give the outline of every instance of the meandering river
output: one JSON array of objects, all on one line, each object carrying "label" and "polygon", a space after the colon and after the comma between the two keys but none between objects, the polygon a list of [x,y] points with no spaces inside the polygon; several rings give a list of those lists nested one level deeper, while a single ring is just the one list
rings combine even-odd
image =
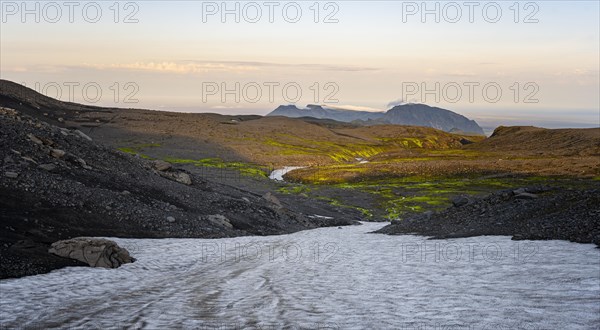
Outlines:
[{"label": "meandering river", "polygon": [[0,319],[2,328],[75,328],[98,329],[127,328],[168,329],[305,329],[597,329],[600,324],[600,251],[595,246],[558,241],[515,241],[500,236],[445,240],[429,240],[416,236],[391,236],[369,233],[383,225],[369,223],[359,226],[317,229],[281,236],[216,239],[115,239],[139,260],[116,269],[68,268],[42,275],[0,281]]}]

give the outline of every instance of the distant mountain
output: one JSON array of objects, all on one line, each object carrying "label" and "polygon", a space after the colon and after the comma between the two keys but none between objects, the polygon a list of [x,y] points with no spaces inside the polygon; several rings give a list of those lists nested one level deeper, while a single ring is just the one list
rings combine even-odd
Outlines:
[{"label": "distant mountain", "polygon": [[454,112],[444,109],[430,106],[423,104],[405,104],[394,107],[386,112],[374,112],[327,108],[319,105],[308,105],[305,109],[301,109],[293,105],[280,106],[266,116],[282,116],[295,118],[306,117],[310,117],[324,119],[331,119],[344,122],[352,122],[366,126],[386,124],[392,124],[430,127],[449,132],[463,132],[469,134],[478,134],[483,135],[484,131],[475,121]]},{"label": "distant mountain", "polygon": [[484,134],[483,129],[473,120],[449,110],[430,106],[423,104],[407,104],[397,106],[391,109],[385,114],[384,119],[394,124],[398,124],[431,127],[448,132],[457,130],[468,133]]},{"label": "distant mountain", "polygon": [[325,107],[318,105],[309,104],[305,109],[301,109],[293,105],[282,105],[267,115],[268,116],[282,116],[294,118],[306,117],[310,117],[322,119],[331,119],[339,121],[348,122],[359,120],[365,121],[371,119],[377,119],[382,117],[386,112],[378,112],[358,111]]}]

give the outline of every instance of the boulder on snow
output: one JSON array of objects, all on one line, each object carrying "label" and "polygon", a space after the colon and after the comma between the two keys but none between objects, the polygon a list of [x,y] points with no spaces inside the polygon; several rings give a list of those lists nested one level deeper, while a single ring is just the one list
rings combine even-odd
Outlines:
[{"label": "boulder on snow", "polygon": [[99,238],[80,237],[76,238],[54,242],[48,252],[58,256],[77,260],[86,263],[92,267],[117,268],[123,264],[134,262],[135,258],[131,257],[127,250],[118,246],[116,242],[110,240]]}]

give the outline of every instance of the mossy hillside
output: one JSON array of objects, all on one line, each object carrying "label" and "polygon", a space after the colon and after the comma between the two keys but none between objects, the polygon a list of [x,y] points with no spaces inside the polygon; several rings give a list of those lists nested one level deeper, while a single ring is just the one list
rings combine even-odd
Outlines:
[{"label": "mossy hillside", "polygon": [[222,159],[218,158],[190,159],[175,158],[171,157],[162,158],[163,160],[173,164],[188,164],[200,167],[204,167],[237,171],[238,172],[243,175],[267,178],[271,169],[267,167],[255,164],[240,162],[233,162],[223,161]]},{"label": "mossy hillside", "polygon": [[265,178],[267,178],[272,168],[265,166],[243,162],[239,162],[225,161],[219,158],[212,158],[192,159],[169,157],[156,158],[143,153],[147,148],[157,148],[162,146],[160,144],[152,143],[148,143],[146,144],[140,144],[117,148],[119,151],[138,156],[142,158],[151,160],[160,159],[173,164],[189,164],[200,167],[236,171],[242,175]]},{"label": "mossy hillside", "polygon": [[[427,211],[438,211],[450,206],[452,197],[459,195],[484,195],[497,190],[536,185],[543,185],[578,188],[592,184],[593,180],[576,180],[566,177],[520,176],[462,176],[456,177],[423,175],[355,182],[346,182],[331,184],[288,184],[292,187],[280,188],[280,192],[291,194],[297,193],[302,195],[326,200],[333,204],[367,211],[362,213],[370,215],[365,219],[372,220],[387,220],[402,219],[411,215]],[[374,202],[353,198],[357,193],[368,194]],[[333,198],[329,192],[331,189],[345,191],[347,193],[337,193]]]}]

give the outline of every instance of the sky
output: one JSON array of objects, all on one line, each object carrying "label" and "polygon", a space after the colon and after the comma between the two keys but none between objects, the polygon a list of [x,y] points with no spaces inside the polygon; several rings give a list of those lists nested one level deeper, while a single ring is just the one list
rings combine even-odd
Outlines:
[{"label": "sky", "polygon": [[281,104],[295,104],[301,107],[313,103],[360,110],[383,111],[394,105],[408,102],[423,103],[448,109],[475,119],[483,126],[526,124],[547,127],[600,127],[600,9],[598,1],[474,1],[467,2],[407,1],[258,1],[254,2],[220,1],[110,1],[80,2],[1,1],[0,77],[24,84],[44,94],[64,100],[97,105],[191,112],[216,112],[226,114],[266,114]]}]

